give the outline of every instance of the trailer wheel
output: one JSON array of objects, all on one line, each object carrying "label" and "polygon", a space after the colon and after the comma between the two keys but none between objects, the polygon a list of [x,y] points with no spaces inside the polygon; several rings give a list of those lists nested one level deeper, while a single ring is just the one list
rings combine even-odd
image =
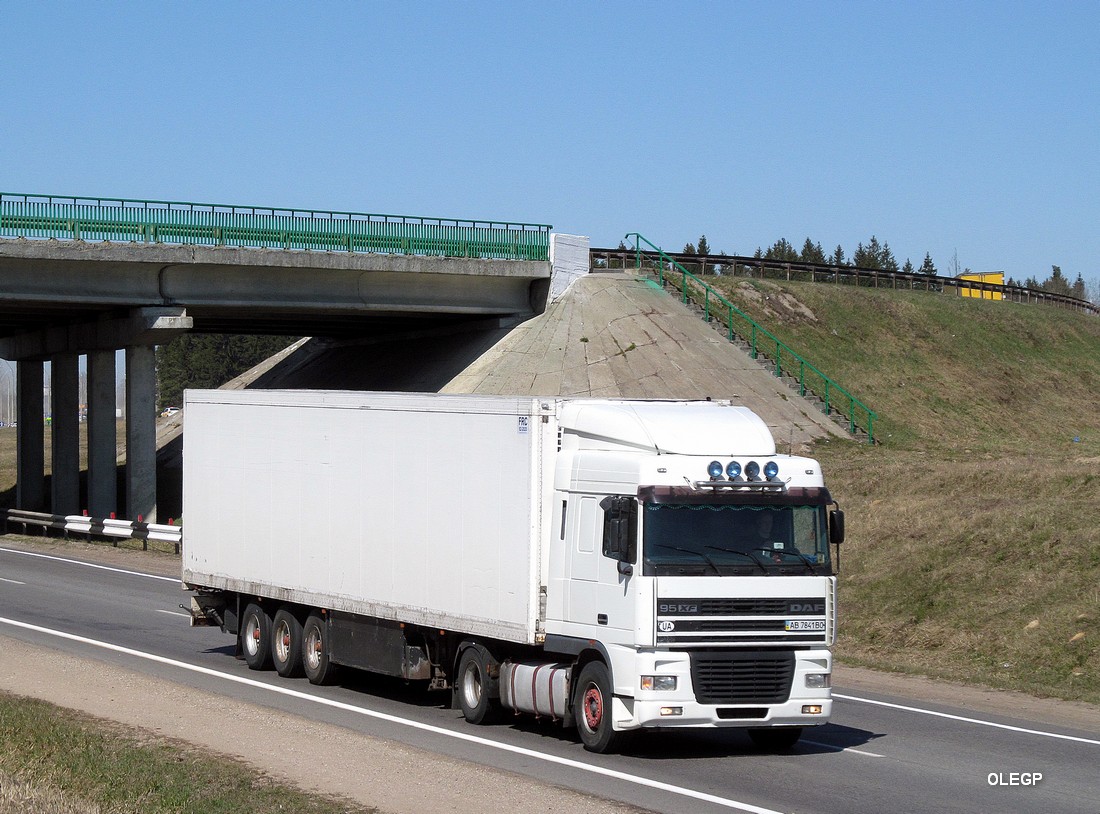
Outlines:
[{"label": "trailer wheel", "polygon": [[768,751],[785,751],[793,747],[799,740],[803,731],[801,727],[777,727],[775,728],[756,728],[748,730],[749,737],[758,748]]},{"label": "trailer wheel", "polygon": [[271,619],[265,610],[259,605],[251,602],[245,609],[240,630],[241,648],[248,667],[253,670],[266,670],[272,667],[271,643]]},{"label": "trailer wheel", "polygon": [[330,683],[336,669],[330,660],[326,621],[319,613],[311,613],[303,626],[301,660],[305,675],[312,684],[319,685]]},{"label": "trailer wheel", "polygon": [[607,668],[602,662],[595,661],[589,663],[582,668],[577,684],[574,706],[574,714],[578,731],[585,749],[592,752],[605,753],[613,751],[622,741],[622,733],[614,731],[612,724],[612,691],[610,677]]},{"label": "trailer wheel", "polygon": [[302,674],[303,634],[303,625],[294,614],[285,608],[281,608],[274,617],[271,641],[271,655],[277,673],[283,677],[296,677]]},{"label": "trailer wheel", "polygon": [[459,706],[466,721],[475,724],[489,723],[496,718],[500,708],[499,700],[491,697],[491,687],[492,683],[489,672],[490,655],[483,647],[475,645],[466,648],[461,655],[457,672],[456,691],[458,696]]}]

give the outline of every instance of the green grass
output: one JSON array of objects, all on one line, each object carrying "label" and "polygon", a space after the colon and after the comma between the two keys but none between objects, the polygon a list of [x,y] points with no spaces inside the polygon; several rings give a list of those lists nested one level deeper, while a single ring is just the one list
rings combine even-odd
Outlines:
[{"label": "green grass", "polygon": [[330,814],[375,811],[282,785],[253,768],[226,758],[213,756],[189,746],[63,710],[43,702],[0,694],[0,813],[31,811],[42,814],[109,812],[113,814],[193,814],[274,814],[279,811],[300,814]]},{"label": "green grass", "polygon": [[813,453],[822,460],[830,488],[846,509],[848,538],[842,550],[839,658],[850,663],[935,676],[1100,704],[1100,426],[1100,318],[1055,308],[822,284],[718,279],[739,307],[878,412],[875,448],[850,442],[819,443]]}]

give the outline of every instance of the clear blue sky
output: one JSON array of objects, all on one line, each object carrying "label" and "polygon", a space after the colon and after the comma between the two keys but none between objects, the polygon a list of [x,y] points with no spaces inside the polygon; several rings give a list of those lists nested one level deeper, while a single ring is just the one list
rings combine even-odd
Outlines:
[{"label": "clear blue sky", "polygon": [[799,248],[807,235],[830,252],[839,242],[848,256],[873,234],[918,266],[927,250],[943,275],[957,252],[959,266],[1044,279],[1057,263],[1069,279],[1100,280],[1097,240],[1100,223],[1100,3],[928,2],[924,3],[512,2],[493,3],[7,2],[0,6],[5,80],[0,88],[1,191],[244,204],[538,222],[612,246],[632,230],[673,251],[705,232],[712,249],[747,255],[783,236]]}]

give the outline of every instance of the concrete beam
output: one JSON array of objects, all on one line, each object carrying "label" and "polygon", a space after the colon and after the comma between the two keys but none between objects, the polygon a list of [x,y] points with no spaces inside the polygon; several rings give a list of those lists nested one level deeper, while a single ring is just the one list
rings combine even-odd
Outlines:
[{"label": "concrete beam", "polygon": [[142,518],[148,522],[156,522],[156,446],[155,355],[153,347],[140,346],[126,348],[126,510],[126,517],[131,520]]},{"label": "concrete beam", "polygon": [[193,322],[184,309],[175,307],[134,308],[127,317],[70,325],[54,326],[0,340],[0,358],[15,360],[52,358],[60,355],[89,353],[99,351],[115,350],[124,347],[162,344],[193,327]]},{"label": "concrete beam", "polygon": [[[300,314],[472,314],[499,315],[531,313],[529,293],[532,282],[550,279],[550,264],[546,261],[493,260],[485,259],[150,244],[83,243],[76,241],[0,240],[0,273],[4,280],[0,308],[42,311],[63,304],[72,309],[96,310],[159,305],[183,306],[196,315],[208,309],[288,310]],[[50,310],[50,318],[64,315]]]},{"label": "concrete beam", "polygon": [[115,351],[111,350],[91,352],[87,358],[88,392],[88,507],[91,517],[106,518],[117,509],[117,448],[115,374]]},{"label": "concrete beam", "polygon": [[80,510],[79,477],[80,468],[79,449],[79,386],[78,357],[73,353],[51,359],[51,472],[51,513],[59,515],[77,514]]},{"label": "concrete beam", "polygon": [[44,436],[44,418],[43,414],[44,394],[44,364],[40,361],[22,361],[17,364],[17,478],[16,500],[17,508],[33,511],[45,511]]}]

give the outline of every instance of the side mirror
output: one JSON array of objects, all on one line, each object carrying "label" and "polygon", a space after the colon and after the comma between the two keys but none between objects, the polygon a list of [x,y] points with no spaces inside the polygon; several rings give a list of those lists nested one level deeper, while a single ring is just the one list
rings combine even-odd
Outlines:
[{"label": "side mirror", "polygon": [[844,512],[838,508],[830,512],[829,517],[829,537],[831,544],[838,546],[843,542],[845,537],[844,516]]},{"label": "side mirror", "polygon": [[633,498],[625,496],[610,496],[601,501],[600,506],[604,511],[604,530],[602,551],[603,555],[628,565],[633,562],[636,548],[636,503]]}]

